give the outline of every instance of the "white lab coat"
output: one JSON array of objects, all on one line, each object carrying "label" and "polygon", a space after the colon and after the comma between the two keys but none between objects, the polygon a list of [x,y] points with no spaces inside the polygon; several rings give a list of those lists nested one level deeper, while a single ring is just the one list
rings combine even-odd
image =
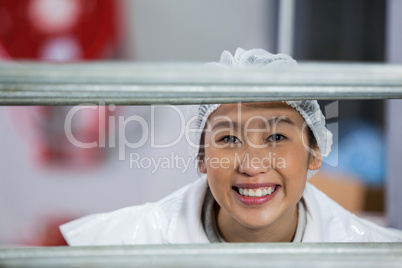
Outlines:
[{"label": "white lab coat", "polygon": [[[203,201],[207,187],[207,180],[204,176],[195,182],[184,187],[158,202],[120,209],[113,212],[88,216],[63,225],[59,228],[70,246],[108,245],[159,244],[205,243],[209,243],[201,221],[201,212]],[[302,242],[393,242],[402,241],[402,231],[384,228],[359,218],[347,211],[309,183],[307,183],[303,196],[306,204],[307,216],[307,224]]]}]

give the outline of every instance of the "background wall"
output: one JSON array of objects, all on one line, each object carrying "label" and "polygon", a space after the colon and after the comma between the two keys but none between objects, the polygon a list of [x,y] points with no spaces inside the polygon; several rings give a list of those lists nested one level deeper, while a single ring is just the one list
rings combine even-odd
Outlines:
[{"label": "background wall", "polygon": [[125,52],[128,57],[136,60],[145,61],[212,61],[217,60],[220,54],[225,49],[234,52],[237,47],[242,47],[246,49],[261,47],[271,51],[275,51],[276,45],[277,13],[277,0],[265,1],[261,0],[251,1],[216,1],[212,0],[200,1],[191,0],[187,1],[174,0],[170,1],[151,0],[147,1],[137,1],[125,0],[125,5],[129,11],[126,18],[128,26],[126,32]]}]

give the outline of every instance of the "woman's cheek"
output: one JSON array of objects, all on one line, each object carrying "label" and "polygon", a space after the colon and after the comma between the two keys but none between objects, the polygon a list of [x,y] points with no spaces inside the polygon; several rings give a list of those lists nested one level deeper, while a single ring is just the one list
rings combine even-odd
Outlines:
[{"label": "woman's cheek", "polygon": [[206,152],[206,159],[209,164],[210,167],[215,169],[220,168],[226,170],[226,169],[230,169],[236,166],[235,164],[236,160],[237,159],[235,150],[231,150],[220,148],[216,148],[214,147],[207,151]]},{"label": "woman's cheek", "polygon": [[303,172],[307,172],[308,160],[308,156],[304,149],[297,146],[293,146],[290,148],[285,148],[282,150],[277,150],[275,153],[276,170],[281,170],[289,174],[298,174],[302,175]]}]

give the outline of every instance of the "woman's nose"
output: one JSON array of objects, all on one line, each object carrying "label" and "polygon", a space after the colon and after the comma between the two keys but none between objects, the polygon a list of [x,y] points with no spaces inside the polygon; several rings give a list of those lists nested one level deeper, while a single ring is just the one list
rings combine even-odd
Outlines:
[{"label": "woman's nose", "polygon": [[262,173],[265,173],[269,171],[271,167],[270,168],[271,163],[270,154],[267,150],[263,148],[259,149],[254,148],[250,150],[249,150],[245,153],[241,159],[241,161],[239,167],[239,172],[245,174],[249,176],[256,176]]}]

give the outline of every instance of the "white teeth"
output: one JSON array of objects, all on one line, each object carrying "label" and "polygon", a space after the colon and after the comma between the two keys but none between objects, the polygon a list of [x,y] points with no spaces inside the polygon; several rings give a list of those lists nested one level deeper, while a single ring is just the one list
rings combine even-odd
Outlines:
[{"label": "white teeth", "polygon": [[245,188],[239,188],[239,191],[240,195],[251,197],[260,197],[272,194],[276,189],[276,187],[262,187],[260,188],[255,189]]},{"label": "white teeth", "polygon": [[253,189],[249,189],[248,194],[250,197],[254,197],[255,195],[255,193]]},{"label": "white teeth", "polygon": [[[248,189],[243,189],[243,194],[241,195],[248,196]],[[242,189],[241,187],[240,189]]]},{"label": "white teeth", "polygon": [[255,196],[257,197],[261,197],[262,195],[262,190],[261,189],[257,189],[255,192]]}]

